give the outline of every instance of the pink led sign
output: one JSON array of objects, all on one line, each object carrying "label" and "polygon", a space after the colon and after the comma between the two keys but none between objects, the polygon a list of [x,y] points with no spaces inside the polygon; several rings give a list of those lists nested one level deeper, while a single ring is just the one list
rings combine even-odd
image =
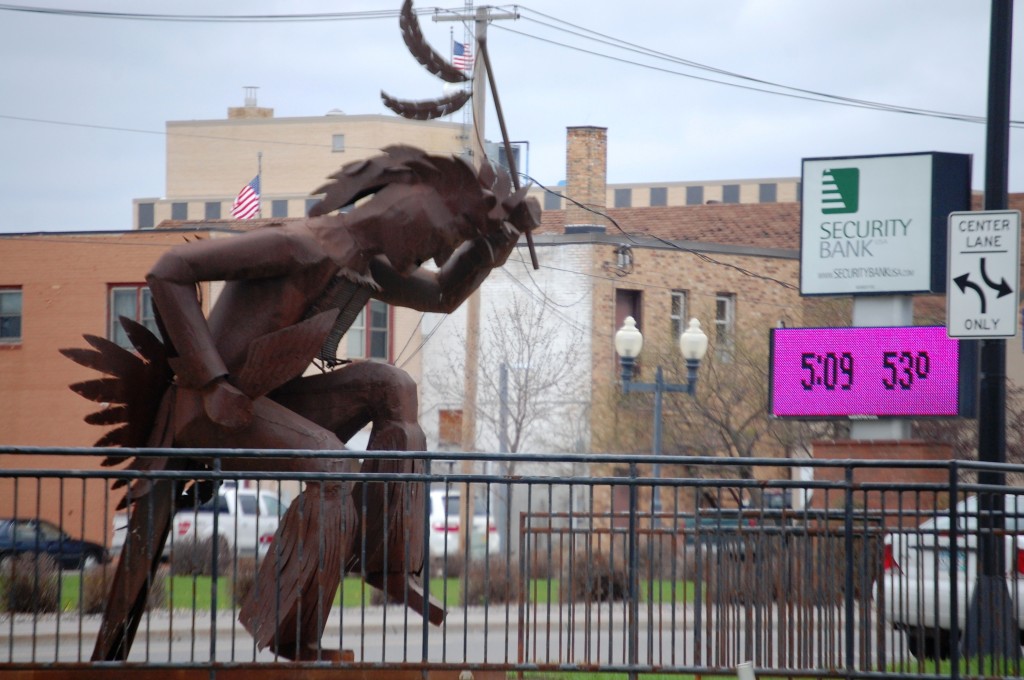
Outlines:
[{"label": "pink led sign", "polygon": [[771,413],[778,417],[829,418],[917,417],[967,415],[969,400],[961,397],[974,391],[961,389],[961,346],[958,340],[948,338],[944,327],[873,327],[869,328],[810,328],[776,329],[772,331],[771,382]]}]

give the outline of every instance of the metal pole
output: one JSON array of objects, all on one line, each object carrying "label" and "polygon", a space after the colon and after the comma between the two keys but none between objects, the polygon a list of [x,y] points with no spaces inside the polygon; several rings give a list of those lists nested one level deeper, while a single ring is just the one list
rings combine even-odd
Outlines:
[{"label": "metal pole", "polygon": [[[664,384],[662,366],[657,366],[654,390],[654,420],[653,443],[653,454],[657,457],[662,454],[662,396],[664,389]],[[652,488],[652,512],[654,516],[653,521],[657,522],[656,516],[661,512],[660,489],[656,483]],[[653,474],[656,482],[660,480],[661,474],[660,460],[654,463]]]},{"label": "metal pole", "polygon": [[[978,521],[980,561],[976,587],[970,602],[964,642],[965,655],[1019,657],[1020,650],[1017,627],[1004,573],[1005,549],[1002,531],[1004,524],[1004,496],[1001,490],[996,493],[981,491],[978,500]],[[992,0],[989,63],[988,115],[986,133],[985,189],[984,204],[985,210],[1001,210],[1007,208],[1010,87],[1010,70],[1012,47],[1012,0]],[[978,449],[981,462],[1005,463],[1006,352],[1004,339],[986,339],[981,342],[981,377],[979,389]],[[1005,474],[997,470],[983,470],[978,473],[978,483],[1000,488],[1005,486]]]}]

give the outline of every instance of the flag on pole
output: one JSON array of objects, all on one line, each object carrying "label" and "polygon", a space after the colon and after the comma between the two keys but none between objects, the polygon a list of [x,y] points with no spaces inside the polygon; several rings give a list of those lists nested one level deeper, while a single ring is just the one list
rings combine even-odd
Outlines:
[{"label": "flag on pole", "polygon": [[260,203],[260,178],[258,174],[254,179],[247,184],[241,189],[234,202],[231,211],[232,216],[238,219],[249,219],[254,217],[259,213]]},{"label": "flag on pole", "polygon": [[456,67],[466,71],[471,70],[473,66],[473,56],[469,45],[465,45],[457,41],[453,41],[453,55],[452,64]]}]

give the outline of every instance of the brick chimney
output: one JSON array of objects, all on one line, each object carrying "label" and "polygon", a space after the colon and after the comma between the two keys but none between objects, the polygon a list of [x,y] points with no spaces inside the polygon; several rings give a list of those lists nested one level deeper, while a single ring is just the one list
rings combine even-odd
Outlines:
[{"label": "brick chimney", "polygon": [[[606,209],[607,139],[607,128],[591,126],[567,127],[567,165],[566,172],[567,182],[566,191],[568,196],[583,204],[603,213]],[[605,228],[610,224],[607,220],[566,200],[565,217],[565,229],[590,226]]]}]

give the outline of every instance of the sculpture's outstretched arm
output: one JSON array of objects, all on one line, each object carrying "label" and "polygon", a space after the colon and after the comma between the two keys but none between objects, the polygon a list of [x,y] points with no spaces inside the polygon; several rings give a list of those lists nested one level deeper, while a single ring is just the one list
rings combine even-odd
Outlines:
[{"label": "sculpture's outstretched arm", "polygon": [[246,397],[226,383],[227,368],[217,348],[196,293],[196,284],[203,281],[236,280],[285,276],[321,261],[326,256],[311,236],[281,229],[267,229],[236,237],[192,243],[174,248],[163,255],[146,277],[164,328],[177,356],[172,362],[178,386],[205,390],[204,402],[208,415],[216,422],[229,427],[239,427],[247,423],[251,413],[251,405]]}]

